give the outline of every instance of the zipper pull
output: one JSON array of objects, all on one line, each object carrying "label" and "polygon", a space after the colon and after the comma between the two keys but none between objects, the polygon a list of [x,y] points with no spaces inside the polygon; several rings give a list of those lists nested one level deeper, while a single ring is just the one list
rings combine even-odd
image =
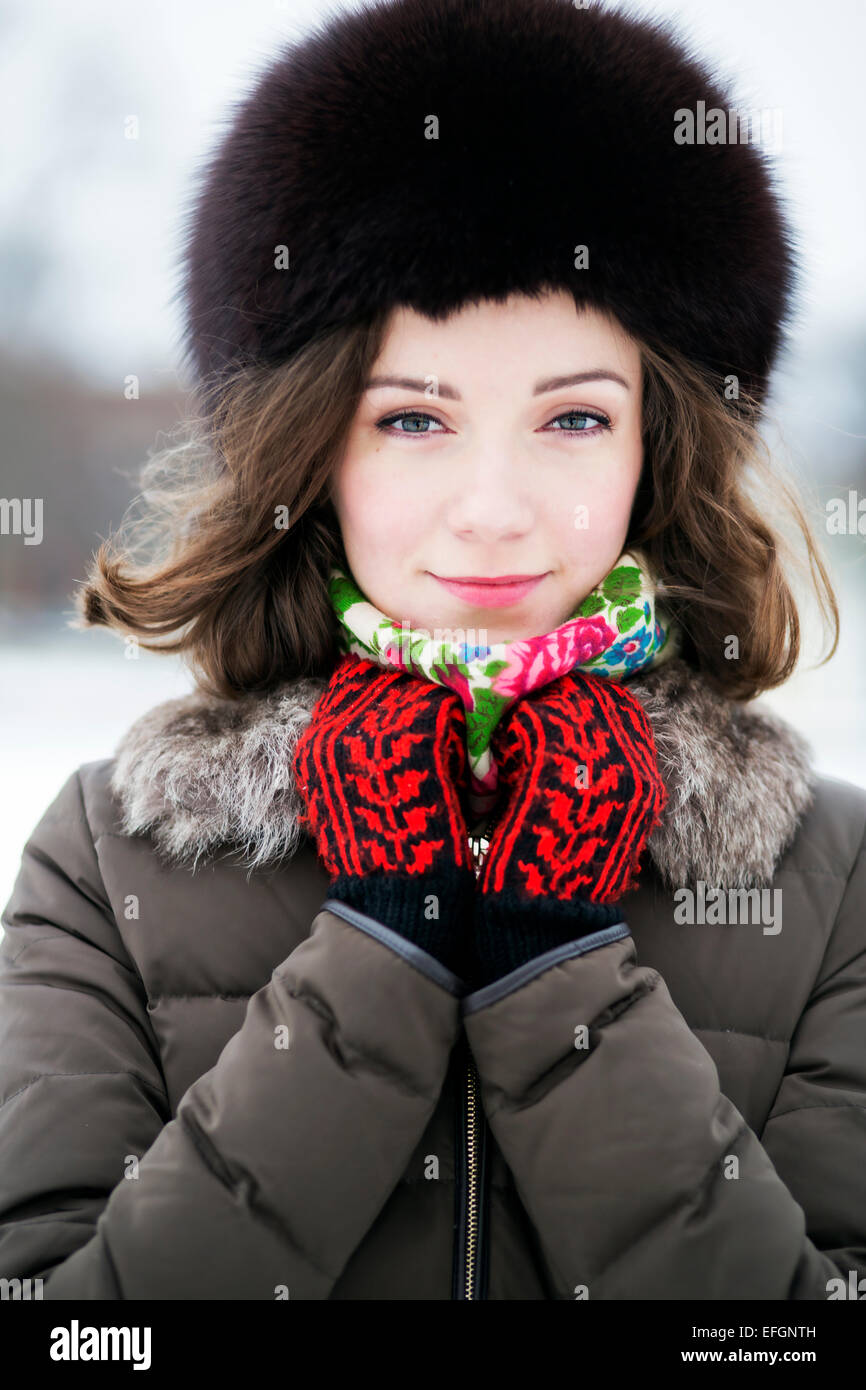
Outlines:
[{"label": "zipper pull", "polygon": [[488,836],[491,830],[491,823],[490,820],[478,834],[469,834],[469,844],[474,863],[476,881],[480,875],[484,859],[488,851],[490,842]]}]

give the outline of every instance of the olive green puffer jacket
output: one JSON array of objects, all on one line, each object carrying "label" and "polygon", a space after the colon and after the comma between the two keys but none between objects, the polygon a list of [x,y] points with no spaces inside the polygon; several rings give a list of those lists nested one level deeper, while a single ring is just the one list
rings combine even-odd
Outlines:
[{"label": "olive green puffer jacket", "polygon": [[670,802],[650,844],[639,888],[623,901],[624,924],[558,949],[477,993],[387,928],[327,898],[328,879],[298,825],[291,753],[324,682],[304,679],[233,703],[192,696],[156,707],[134,724],[111,759],[86,764],[69,778],[30,836],[6,913],[0,960],[0,1277],[42,1279],[45,1299],[828,1299],[866,1270],[866,791],[813,775],[807,747],[793,730],[759,706],[728,703],[678,659],[629,682],[652,721]]}]

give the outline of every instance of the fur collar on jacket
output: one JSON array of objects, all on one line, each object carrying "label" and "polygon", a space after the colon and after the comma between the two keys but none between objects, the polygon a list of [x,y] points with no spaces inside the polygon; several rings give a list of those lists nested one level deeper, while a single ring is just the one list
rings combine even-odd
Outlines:
[{"label": "fur collar on jacket", "polygon": [[[167,862],[196,864],[221,852],[240,851],[251,870],[295,853],[302,836],[297,821],[300,805],[290,767],[296,742],[326,681],[309,676],[286,682],[268,695],[249,694],[236,701],[214,699],[199,692],[157,705],[132,725],[116,749],[110,787],[121,805],[124,834],[151,833],[157,850]],[[703,881],[709,886],[766,887],[810,802],[815,779],[810,746],[800,734],[772,712],[725,698],[679,657],[627,682],[652,724],[669,802],[647,848],[663,882],[671,888]]]}]

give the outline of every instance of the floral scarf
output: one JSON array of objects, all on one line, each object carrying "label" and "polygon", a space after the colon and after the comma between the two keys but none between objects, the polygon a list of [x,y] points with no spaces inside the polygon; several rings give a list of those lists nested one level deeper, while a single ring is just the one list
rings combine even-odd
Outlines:
[{"label": "floral scarf", "polygon": [[497,769],[490,750],[491,735],[506,709],[519,698],[573,669],[617,680],[668,659],[679,650],[680,631],[655,596],[655,585],[640,551],[625,552],[597,587],[588,594],[564,623],[548,633],[524,639],[479,646],[453,639],[455,632],[474,638],[474,630],[437,629],[433,632],[396,622],[368,601],[346,569],[333,566],[328,590],[339,622],[341,649],[386,666],[392,666],[453,689],[465,704],[472,809],[480,818],[489,812],[497,797]]}]

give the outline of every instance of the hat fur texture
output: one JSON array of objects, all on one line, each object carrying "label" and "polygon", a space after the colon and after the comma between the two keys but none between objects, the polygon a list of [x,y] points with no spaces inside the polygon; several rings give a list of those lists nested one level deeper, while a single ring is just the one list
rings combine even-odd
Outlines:
[{"label": "hat fur texture", "polygon": [[440,320],[469,302],[560,288],[573,292],[576,304],[610,311],[628,332],[737,379],[761,400],[792,309],[795,264],[791,230],[785,219],[766,154],[754,143],[677,143],[677,111],[737,108],[730,93],[666,22],[565,0],[383,0],[331,16],[268,61],[232,115],[195,193],[185,237],[182,290],[186,350],[197,379],[221,380],[246,363],[277,365],[328,328],[401,305]]}]

